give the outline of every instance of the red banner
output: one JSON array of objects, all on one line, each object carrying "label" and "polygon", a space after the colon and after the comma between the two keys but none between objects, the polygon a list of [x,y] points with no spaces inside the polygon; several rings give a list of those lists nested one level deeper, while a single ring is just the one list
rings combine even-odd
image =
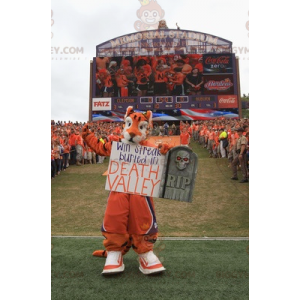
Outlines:
[{"label": "red banner", "polygon": [[235,95],[218,95],[218,107],[221,108],[237,108],[238,106],[237,96]]},{"label": "red banner", "polygon": [[204,82],[204,95],[214,95],[218,94],[221,95],[230,95],[234,94],[234,90],[233,75],[231,74],[223,74],[221,75],[205,75],[203,76]]}]

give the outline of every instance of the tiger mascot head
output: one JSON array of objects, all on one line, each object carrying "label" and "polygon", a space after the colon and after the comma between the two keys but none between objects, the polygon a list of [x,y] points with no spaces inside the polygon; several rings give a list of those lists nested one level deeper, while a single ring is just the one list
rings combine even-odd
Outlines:
[{"label": "tiger mascot head", "polygon": [[[173,147],[168,145],[168,143],[160,143],[157,145],[152,143],[147,140],[149,133],[150,129],[152,129],[152,111],[140,112],[135,112],[132,106],[128,106],[124,119],[123,131],[120,137],[119,136],[119,141],[129,144],[137,144],[146,145],[150,147],[157,147],[160,151],[161,154],[165,154]],[[94,136],[96,135],[89,129],[89,125],[87,122],[82,129],[82,136],[87,145],[93,149],[98,155],[105,156],[110,156],[112,144],[111,142],[103,143],[105,144],[100,143],[98,138]]]},{"label": "tiger mascot head", "polygon": [[152,128],[152,111],[148,111],[143,113],[139,112],[134,112],[133,107],[129,106],[126,111],[125,117],[124,118],[123,137],[122,142],[127,143],[139,144],[141,142],[146,139],[149,133],[149,129]]}]

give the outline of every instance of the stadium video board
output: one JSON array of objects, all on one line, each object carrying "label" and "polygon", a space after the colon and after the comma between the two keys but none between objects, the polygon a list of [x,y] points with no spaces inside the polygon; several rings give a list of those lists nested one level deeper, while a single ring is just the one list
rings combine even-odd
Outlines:
[{"label": "stadium video board", "polygon": [[[201,54],[146,56],[106,57],[93,57],[92,84],[92,111],[97,112],[111,110],[124,112],[129,105],[139,110],[163,110],[186,109],[205,109],[238,108],[236,64],[235,54],[231,53],[208,53]],[[193,86],[197,86],[200,82],[200,86],[196,88]],[[199,71],[192,71],[195,69]]]}]

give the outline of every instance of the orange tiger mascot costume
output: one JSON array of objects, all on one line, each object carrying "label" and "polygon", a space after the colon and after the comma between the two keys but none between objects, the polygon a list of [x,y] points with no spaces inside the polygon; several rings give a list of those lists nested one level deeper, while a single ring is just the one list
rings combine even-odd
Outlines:
[{"label": "orange tiger mascot costume", "polygon": [[[110,191],[108,198],[106,209],[102,226],[102,233],[105,238],[103,242],[106,251],[100,251],[102,256],[106,256],[106,262],[102,274],[106,275],[124,272],[123,255],[132,247],[139,256],[140,270],[143,274],[151,274],[161,272],[165,270],[158,258],[152,251],[158,235],[158,231],[155,214],[153,198],[148,196]],[[157,146],[151,143],[146,139],[149,129],[152,125],[152,112],[148,111],[144,113],[134,111],[130,105],[127,109],[124,119],[124,127],[120,142],[158,148]],[[87,124],[83,127],[82,136],[88,146],[101,156],[110,156],[112,144],[112,142],[101,143],[89,129]],[[170,147],[166,144],[159,144],[160,154],[166,154]]]}]

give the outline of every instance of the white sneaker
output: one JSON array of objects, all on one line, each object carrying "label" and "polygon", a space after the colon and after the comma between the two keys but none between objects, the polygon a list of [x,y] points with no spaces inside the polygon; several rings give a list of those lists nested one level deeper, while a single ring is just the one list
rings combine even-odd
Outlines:
[{"label": "white sneaker", "polygon": [[120,251],[107,251],[107,256],[104,268],[102,274],[107,275],[119,273],[124,271],[125,267],[125,266],[123,263],[123,259],[122,252]]},{"label": "white sneaker", "polygon": [[162,272],[167,269],[165,269],[162,264],[158,258],[153,252],[154,251],[150,251],[142,254],[139,254],[139,260],[140,264],[139,268],[142,273],[147,275],[150,274],[161,272]]}]

